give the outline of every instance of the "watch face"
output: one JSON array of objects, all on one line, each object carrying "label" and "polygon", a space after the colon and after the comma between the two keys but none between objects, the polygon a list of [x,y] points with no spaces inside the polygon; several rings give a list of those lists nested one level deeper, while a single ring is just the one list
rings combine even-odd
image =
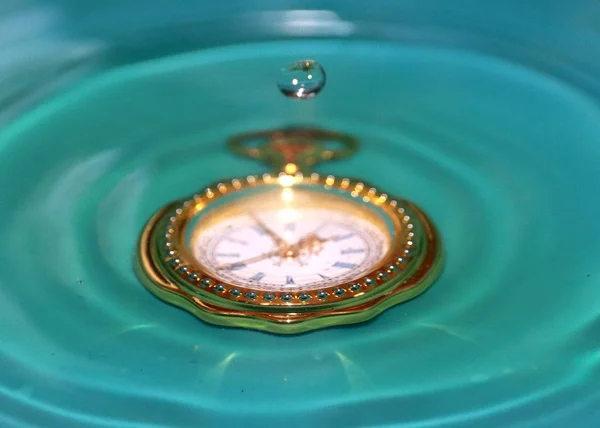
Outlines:
[{"label": "watch face", "polygon": [[421,209],[406,201],[396,200],[361,181],[312,174],[308,177],[301,174],[272,176],[267,174],[217,183],[189,199],[177,201],[163,208],[150,219],[140,238],[139,265],[145,285],[159,297],[184,308],[210,323],[286,333],[295,333],[332,325],[358,322],[371,318],[386,308],[416,296],[428,288],[440,271],[442,254],[435,229]]},{"label": "watch face", "polygon": [[260,291],[295,291],[312,290],[351,282],[377,267],[389,252],[393,234],[387,225],[384,217],[357,202],[318,191],[284,188],[243,197],[219,207],[194,225],[190,246],[193,256],[204,269],[220,281]]}]

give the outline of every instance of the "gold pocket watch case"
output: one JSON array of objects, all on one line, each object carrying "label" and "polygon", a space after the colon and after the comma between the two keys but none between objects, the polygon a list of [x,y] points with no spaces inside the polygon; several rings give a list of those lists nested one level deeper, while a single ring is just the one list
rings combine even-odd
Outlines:
[{"label": "gold pocket watch case", "polygon": [[370,319],[390,307],[419,295],[431,285],[440,273],[442,265],[442,248],[437,231],[425,213],[411,202],[394,197],[358,179],[319,174],[309,171],[317,163],[348,157],[358,149],[358,142],[350,136],[318,129],[298,128],[243,134],[230,139],[229,148],[234,153],[260,160],[274,167],[276,172],[224,180],[209,186],[191,197],[171,203],[152,216],[140,236],[138,256],[138,272],[146,287],[161,299],[183,308],[209,323],[225,326],[249,328],[284,334],[293,334],[335,325],[356,323]]}]

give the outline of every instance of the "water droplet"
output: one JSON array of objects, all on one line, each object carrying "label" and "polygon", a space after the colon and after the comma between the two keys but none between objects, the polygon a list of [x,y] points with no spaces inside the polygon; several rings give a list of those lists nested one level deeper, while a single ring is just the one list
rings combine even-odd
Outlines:
[{"label": "water droplet", "polygon": [[278,81],[278,86],[281,92],[286,96],[291,98],[304,99],[312,98],[316,95],[324,88],[326,81],[326,73],[322,66],[317,62],[313,60],[301,60],[293,63],[282,69]]}]

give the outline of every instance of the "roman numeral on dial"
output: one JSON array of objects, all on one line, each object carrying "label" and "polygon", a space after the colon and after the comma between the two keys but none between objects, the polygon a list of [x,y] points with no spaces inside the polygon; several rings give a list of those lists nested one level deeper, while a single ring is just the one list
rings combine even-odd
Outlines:
[{"label": "roman numeral on dial", "polygon": [[262,272],[258,272],[249,279],[256,281],[260,281],[265,275],[266,274]]},{"label": "roman numeral on dial", "polygon": [[338,261],[333,266],[333,267],[349,269],[355,268],[357,265],[353,263],[344,262]]}]

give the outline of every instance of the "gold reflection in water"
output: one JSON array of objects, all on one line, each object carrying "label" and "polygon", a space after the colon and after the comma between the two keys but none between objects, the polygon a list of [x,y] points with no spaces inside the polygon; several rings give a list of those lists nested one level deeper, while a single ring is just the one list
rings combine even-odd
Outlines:
[{"label": "gold reflection in water", "polygon": [[339,351],[334,352],[338,358],[345,373],[348,384],[350,387],[351,391],[358,391],[373,385],[373,382],[362,368],[348,357]]},{"label": "gold reflection in water", "polygon": [[419,321],[415,323],[416,325],[440,332],[444,333],[460,340],[470,342],[475,342],[473,339],[466,336],[459,332],[456,328],[444,325]]},{"label": "gold reflection in water", "polygon": [[159,324],[148,323],[146,324],[140,324],[128,325],[121,328],[115,331],[110,332],[105,335],[97,337],[97,345],[107,342],[114,339],[119,338],[124,335],[132,333],[159,327]]},{"label": "gold reflection in water", "polygon": [[[205,387],[208,387],[214,392],[218,391],[221,385],[228,368],[233,360],[238,355],[234,352],[232,352],[219,362],[214,368],[207,370],[202,380]],[[203,370],[206,366],[203,364],[198,363],[198,371]]]},{"label": "gold reflection in water", "polygon": [[118,335],[124,334],[135,331],[152,328],[159,326],[156,324],[139,324],[135,325],[127,326],[118,331]]}]

